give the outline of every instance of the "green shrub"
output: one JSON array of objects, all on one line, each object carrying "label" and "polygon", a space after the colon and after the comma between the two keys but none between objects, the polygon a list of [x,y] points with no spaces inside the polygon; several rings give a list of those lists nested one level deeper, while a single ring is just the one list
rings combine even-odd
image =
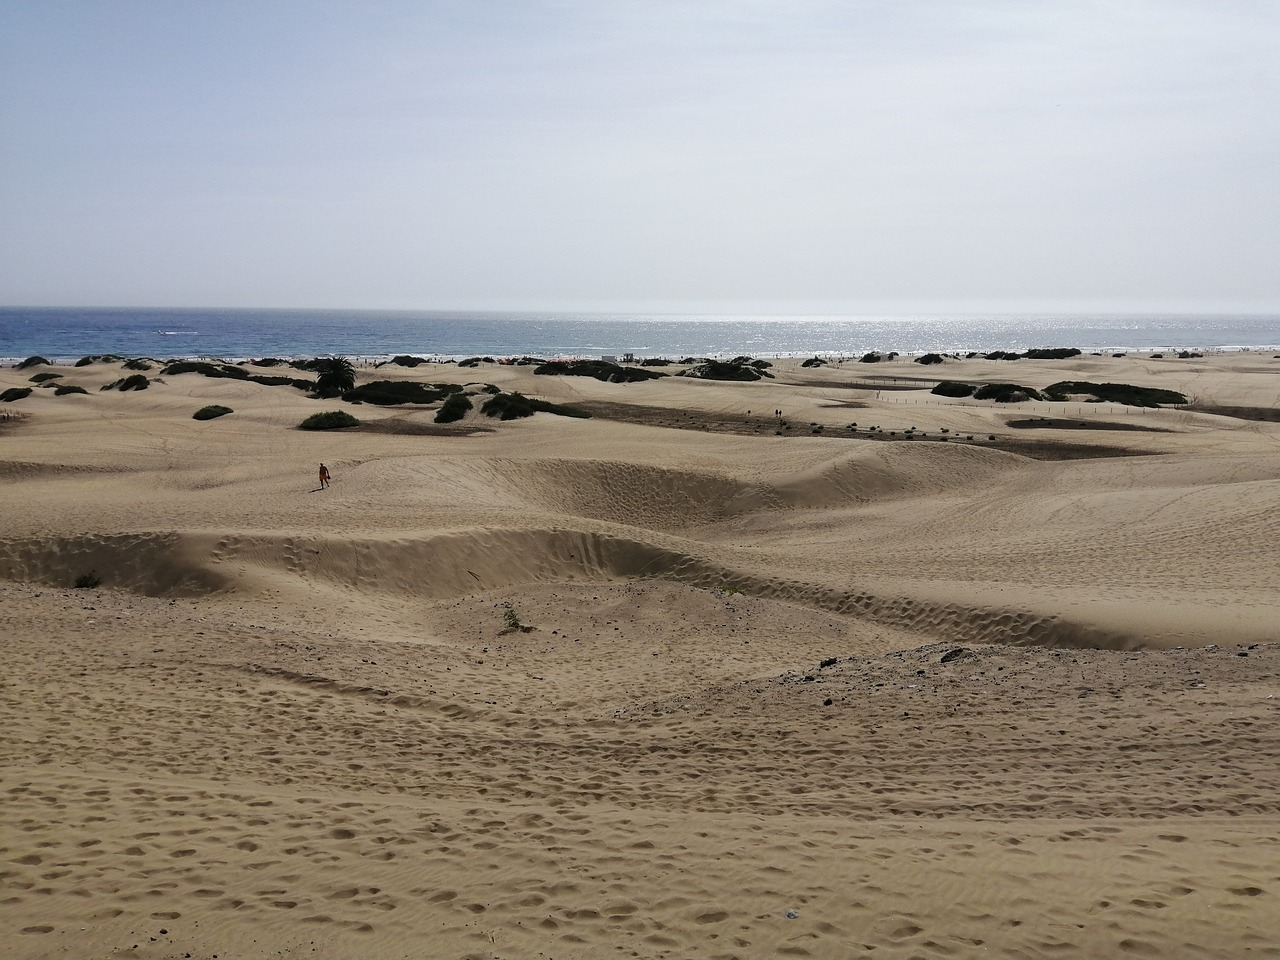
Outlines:
[{"label": "green shrub", "polygon": [[101,585],[101,579],[96,575],[96,571],[80,575],[74,580],[74,587],[80,589],[93,589]]},{"label": "green shrub", "polygon": [[124,364],[124,368],[129,370],[148,371],[152,369],[152,363],[143,358],[136,358],[128,360]]},{"label": "green shrub", "polygon": [[462,390],[461,386],[454,384],[433,385],[407,381],[388,381],[372,381],[342,393],[342,399],[349,402],[365,402],[378,405],[429,404],[434,403]]},{"label": "green shrub", "polygon": [[[422,357],[407,355],[396,355],[391,360],[383,362],[392,364],[414,368],[429,361]],[[378,364],[379,367],[385,364]]]},{"label": "green shrub", "polygon": [[974,385],[956,381],[944,380],[939,383],[931,390],[932,394],[946,397],[959,398],[971,396],[975,389]]},{"label": "green shrub", "polygon": [[772,374],[752,363],[743,364],[705,359],[678,375],[684,377],[720,381],[756,381],[762,378],[772,378]]},{"label": "green shrub", "polygon": [[36,374],[29,378],[29,382],[40,384],[55,379],[61,379],[63,375],[57,373],[47,372]]},{"label": "green shrub", "polygon": [[472,409],[472,403],[469,397],[463,393],[454,393],[448,397],[434,418],[436,423],[448,423],[460,420]]},{"label": "green shrub", "polygon": [[206,406],[195,412],[191,418],[202,421],[214,419],[234,412],[231,408],[221,405],[214,405]]},{"label": "green shrub", "polygon": [[1140,387],[1128,384],[1110,383],[1093,383],[1085,381],[1061,381],[1046,387],[1044,391],[1045,398],[1057,401],[1065,400],[1071,395],[1089,394],[1096,402],[1109,402],[1141,407],[1158,407],[1162,404],[1180,405],[1189,402],[1181,392],[1164,389]]},{"label": "green shrub", "polygon": [[19,387],[15,388],[10,388],[0,392],[0,402],[11,402],[22,399],[28,396],[32,393],[32,388],[28,387]]},{"label": "green shrub", "polygon": [[15,368],[21,370],[29,368],[38,365],[50,365],[50,361],[41,356],[35,355],[26,358],[18,363]]},{"label": "green shrub", "polygon": [[537,412],[545,412],[563,416],[579,418],[590,418],[589,413],[569,406],[554,404],[536,398],[528,397],[517,392],[509,394],[503,393],[495,394],[482,405],[481,411],[484,415],[497,418],[504,421],[528,417]]},{"label": "green shrub", "polygon": [[166,366],[162,371],[162,375],[167,376],[188,373],[197,373],[210,378],[226,378],[244,380],[249,379],[249,374],[239,367],[227,364],[217,364],[201,361],[177,361]]},{"label": "green shrub", "polygon": [[1028,350],[1022,355],[1026,358],[1031,359],[1065,359],[1081,355],[1082,351],[1077,348],[1037,348]]},{"label": "green shrub", "polygon": [[1007,383],[991,383],[980,386],[973,394],[975,399],[990,399],[1000,403],[1019,402],[1027,400],[1040,400],[1041,396],[1035,389],[1017,384]]},{"label": "green shrub", "polygon": [[306,430],[325,430],[359,426],[360,421],[344,411],[328,411],[321,413],[313,414],[300,423],[299,428]]},{"label": "green shrub", "polygon": [[88,391],[82,386],[71,384],[66,384],[62,385],[57,385],[54,389],[55,396],[63,396],[71,394],[88,394]]},{"label": "green shrub", "polygon": [[134,374],[127,377],[102,386],[101,390],[109,390],[116,389],[122,392],[127,391],[134,391],[147,389],[150,383],[149,379],[144,374]]},{"label": "green shrub", "polygon": [[601,360],[575,360],[573,361],[552,361],[536,366],[533,372],[538,375],[586,376],[605,382],[621,383],[641,381],[663,377],[664,373],[637,367],[625,367],[615,363]]},{"label": "green shrub", "polygon": [[93,363],[97,357],[93,356],[83,356],[75,362],[74,366],[79,367],[87,366]]}]

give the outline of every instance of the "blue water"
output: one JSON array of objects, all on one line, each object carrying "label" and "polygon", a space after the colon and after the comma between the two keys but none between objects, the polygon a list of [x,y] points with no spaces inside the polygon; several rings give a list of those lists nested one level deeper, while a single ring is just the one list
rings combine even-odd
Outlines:
[{"label": "blue water", "polygon": [[638,356],[794,356],[818,354],[860,354],[872,349],[903,353],[1020,350],[1036,347],[1077,347],[1083,350],[1199,350],[1280,349],[1280,315],[1157,314],[1102,316],[1058,314],[1010,315],[820,316],[729,316],[517,313],[419,311],[413,312],[297,310],[73,308],[0,308],[0,363],[38,354],[60,362],[105,353],[156,358],[217,357],[229,359],[326,356],[385,357],[401,353],[450,358],[477,355],[589,356],[634,354]]}]

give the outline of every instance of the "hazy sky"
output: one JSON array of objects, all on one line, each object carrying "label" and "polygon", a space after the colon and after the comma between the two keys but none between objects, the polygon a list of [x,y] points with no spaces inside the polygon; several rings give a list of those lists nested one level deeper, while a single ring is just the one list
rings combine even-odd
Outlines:
[{"label": "hazy sky", "polygon": [[204,0],[0,0],[0,304],[843,310],[1096,307],[1280,309],[1280,3],[1275,0],[378,0]]}]

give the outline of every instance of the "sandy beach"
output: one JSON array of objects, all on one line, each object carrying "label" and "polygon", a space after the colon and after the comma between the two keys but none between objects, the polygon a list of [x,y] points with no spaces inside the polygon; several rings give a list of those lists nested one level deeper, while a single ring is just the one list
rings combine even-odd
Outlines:
[{"label": "sandy beach", "polygon": [[[1280,357],[1245,351],[1187,358],[1142,355],[807,366],[780,360],[756,383],[665,378],[618,384],[500,364],[361,367],[357,382],[386,379],[467,385],[476,406],[455,424],[434,423],[437,408],[316,400],[296,388],[151,370],[145,391],[100,390],[130,374],[119,362],[0,369],[0,390],[34,388],[0,410],[0,625],[7,648],[0,692],[0,954],[14,958],[228,958],[592,960],[611,958],[1280,957]],[[937,382],[1111,382],[1181,391],[1190,403],[1156,409],[1076,400],[1004,403],[931,394]],[[592,413],[501,421],[480,414],[483,384]],[[363,421],[353,430],[299,431],[305,416],[341,408]],[[60,395],[30,380],[42,372],[87,391]],[[203,422],[191,415],[210,403],[235,412]]]}]

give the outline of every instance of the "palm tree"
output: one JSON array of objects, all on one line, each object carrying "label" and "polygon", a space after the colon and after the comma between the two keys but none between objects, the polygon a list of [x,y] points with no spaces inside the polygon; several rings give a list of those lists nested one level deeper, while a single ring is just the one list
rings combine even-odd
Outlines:
[{"label": "palm tree", "polygon": [[344,357],[333,357],[313,360],[311,366],[318,374],[315,391],[321,397],[339,396],[355,387],[355,369],[350,360]]}]

